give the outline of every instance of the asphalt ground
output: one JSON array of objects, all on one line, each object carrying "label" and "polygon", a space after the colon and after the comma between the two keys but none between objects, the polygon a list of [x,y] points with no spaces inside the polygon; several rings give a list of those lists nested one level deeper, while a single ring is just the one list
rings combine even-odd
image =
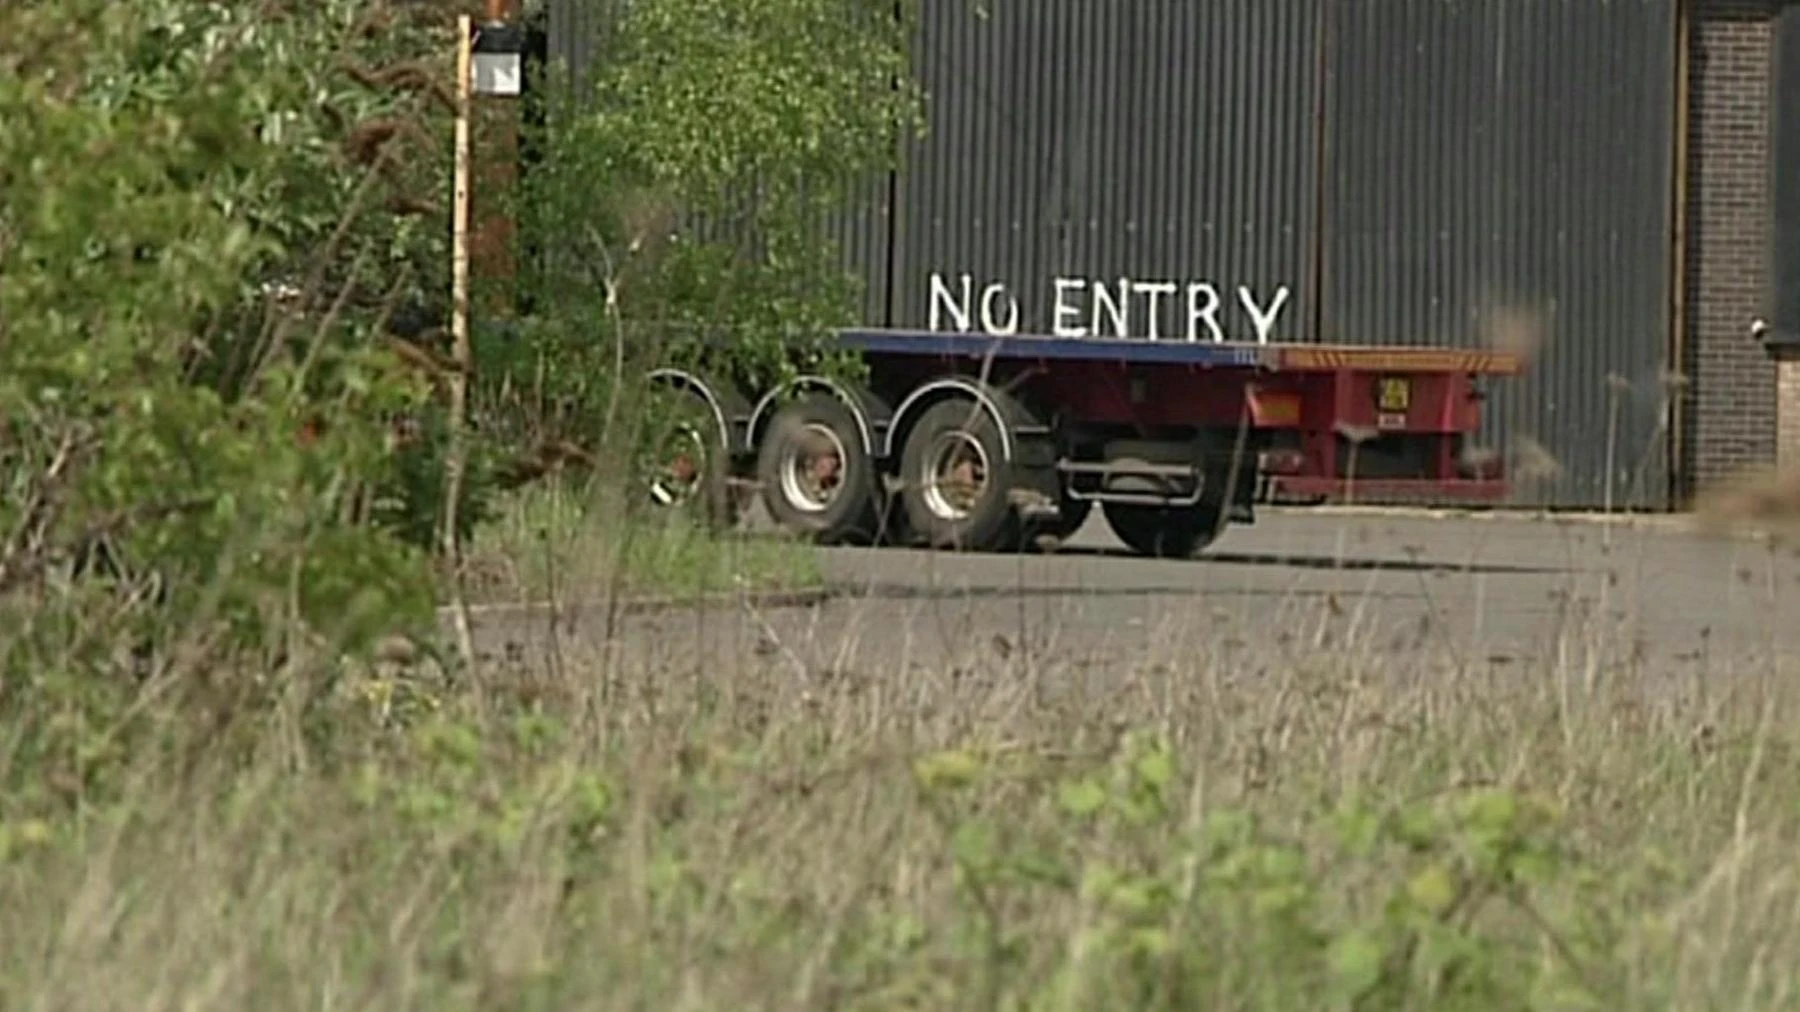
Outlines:
[{"label": "asphalt ground", "polygon": [[932,678],[972,670],[1003,673],[1028,665],[1099,680],[1148,663],[1178,671],[1223,662],[1258,667],[1350,653],[1381,666],[1425,675],[1453,666],[1531,673],[1624,670],[1649,685],[1667,678],[1721,679],[1800,656],[1800,553],[1764,541],[1704,536],[1668,520],[1627,523],[1490,514],[1452,515],[1269,509],[1253,525],[1233,527],[1199,559],[1149,560],[1123,550],[1098,516],[1058,551],[1012,555],[959,554],[896,548],[823,550],[831,597],[809,605],[762,605],[746,597],[646,613],[620,614],[601,604],[486,611],[476,617],[478,647],[501,664],[558,675],[610,670],[721,680],[745,664],[791,671],[798,684],[821,677]]}]

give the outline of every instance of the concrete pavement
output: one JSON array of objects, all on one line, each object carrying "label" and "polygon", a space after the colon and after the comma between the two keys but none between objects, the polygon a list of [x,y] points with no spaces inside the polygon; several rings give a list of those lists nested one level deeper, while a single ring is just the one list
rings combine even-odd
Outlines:
[{"label": "concrete pavement", "polygon": [[763,608],[737,604],[608,618],[593,609],[578,609],[553,625],[547,615],[483,615],[476,633],[490,654],[523,666],[578,670],[602,656],[609,665],[710,677],[742,664],[773,665],[806,676],[849,671],[870,677],[1004,665],[1024,656],[1091,673],[1147,662],[1168,663],[1228,644],[1241,648],[1354,650],[1418,671],[1445,664],[1503,666],[1627,665],[1644,676],[1720,674],[1800,652],[1800,556],[1758,541],[1701,537],[1675,523],[1605,524],[1498,515],[1471,517],[1323,510],[1268,510],[1254,526],[1231,528],[1200,560],[1150,560],[1125,553],[1098,516],[1054,554],[963,555],[893,548],[825,550],[822,560],[836,597],[809,607]]}]

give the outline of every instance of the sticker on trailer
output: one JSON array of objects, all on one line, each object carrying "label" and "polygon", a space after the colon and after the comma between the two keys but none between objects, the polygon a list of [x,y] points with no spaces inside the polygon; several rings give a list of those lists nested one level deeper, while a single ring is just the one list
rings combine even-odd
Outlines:
[{"label": "sticker on trailer", "polygon": [[1377,410],[1384,413],[1404,413],[1410,408],[1410,381],[1404,377],[1383,377],[1379,382],[1377,400]]}]

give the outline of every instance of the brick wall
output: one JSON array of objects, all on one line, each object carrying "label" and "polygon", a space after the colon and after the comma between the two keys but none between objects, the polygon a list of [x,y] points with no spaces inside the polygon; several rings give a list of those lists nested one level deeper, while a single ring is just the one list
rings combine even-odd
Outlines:
[{"label": "brick wall", "polygon": [[1688,378],[1684,433],[1688,464],[1686,488],[1676,489],[1679,499],[1743,468],[1774,463],[1777,423],[1776,367],[1748,333],[1749,321],[1767,312],[1771,207],[1769,191],[1771,20],[1775,0],[1692,0],[1690,16],[1686,343],[1682,372]]}]

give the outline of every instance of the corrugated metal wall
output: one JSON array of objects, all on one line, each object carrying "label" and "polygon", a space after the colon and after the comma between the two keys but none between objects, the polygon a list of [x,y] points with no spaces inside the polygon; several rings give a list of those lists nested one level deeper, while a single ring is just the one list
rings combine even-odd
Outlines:
[{"label": "corrugated metal wall", "polygon": [[[1116,301],[1122,283],[1177,286],[1156,297],[1159,334],[1185,333],[1189,284],[1211,285],[1223,304],[1211,318],[1233,339],[1253,333],[1235,292],[1242,285],[1265,312],[1285,285],[1291,294],[1276,323],[1276,339],[1301,338],[1313,290],[1306,272],[1316,228],[1318,78],[1315,0],[1107,0],[989,0],[978,10],[965,0],[927,4],[916,68],[928,96],[931,133],[909,153],[899,187],[893,291],[894,325],[930,324],[933,273],[952,286],[968,272],[974,293],[1000,282],[1018,302],[1021,331],[1052,333],[1056,277],[1087,282],[1062,292],[1066,324],[1094,329],[1095,282],[1103,283]],[[1150,333],[1149,292],[1132,299],[1126,326],[1133,336]],[[1101,327],[1116,333],[1113,317],[1102,312]],[[1213,297],[1200,289],[1196,309]]]},{"label": "corrugated metal wall", "polygon": [[892,315],[893,266],[895,251],[893,217],[896,180],[885,174],[858,187],[858,194],[850,206],[834,223],[830,238],[839,248],[844,264],[863,279],[863,320],[873,325],[885,325]]},{"label": "corrugated metal wall", "polygon": [[[926,0],[915,66],[928,95],[931,135],[906,151],[906,169],[846,214],[838,238],[869,284],[868,323],[901,327],[933,324],[933,281],[960,298],[965,274],[978,327],[982,292],[994,284],[993,321],[1040,333],[1063,326],[1109,330],[1122,321],[1100,297],[1137,283],[1124,327],[1144,336],[1154,298],[1158,333],[1253,338],[1258,315],[1272,320],[1271,340],[1471,345],[1518,339],[1538,352],[1531,376],[1499,383],[1484,442],[1503,450],[1539,443],[1560,473],[1524,491],[1551,506],[1666,503],[1665,380],[1669,340],[1675,0]],[[551,30],[582,32],[589,0],[555,0]],[[553,41],[552,54],[583,65],[593,54],[591,30]],[[937,324],[957,322],[938,299]]]},{"label": "corrugated metal wall", "polygon": [[1521,340],[1537,349],[1530,375],[1496,384],[1489,440],[1517,449],[1522,436],[1541,445],[1560,466],[1560,476],[1521,488],[1556,505],[1602,505],[1610,466],[1613,504],[1663,505],[1666,497],[1671,250],[1675,22],[1672,0],[1339,0],[1328,5],[1331,79],[1325,161],[1329,183],[1320,334],[1351,343],[1480,345]]},{"label": "corrugated metal wall", "polygon": [[570,71],[578,88],[585,87],[592,79],[592,73],[601,48],[623,0],[552,0],[540,9],[549,43],[549,59]]}]

